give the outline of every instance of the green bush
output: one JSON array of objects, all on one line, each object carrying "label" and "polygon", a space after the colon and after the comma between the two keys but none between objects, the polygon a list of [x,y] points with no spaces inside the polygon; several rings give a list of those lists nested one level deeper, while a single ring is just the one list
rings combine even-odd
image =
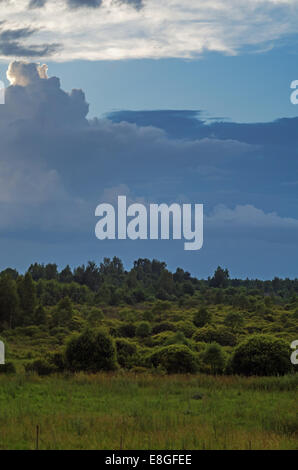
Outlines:
[{"label": "green bush", "polygon": [[52,325],[55,326],[68,326],[70,323],[72,319],[73,315],[73,310],[72,303],[69,297],[67,296],[66,296],[59,301],[54,310],[52,316]]},{"label": "green bush", "polygon": [[122,339],[116,339],[117,359],[120,366],[124,368],[129,369],[134,366],[136,365],[138,357],[137,352],[137,348],[136,344],[126,339],[120,338]]},{"label": "green bush", "polygon": [[134,324],[130,323],[125,323],[118,328],[119,335],[123,337],[133,338],[136,334],[136,327]]},{"label": "green bush", "polygon": [[57,372],[57,371],[56,367],[47,360],[43,359],[38,359],[33,362],[25,364],[25,371],[28,372],[34,372],[41,376],[45,376]]},{"label": "green bush", "polygon": [[92,307],[87,315],[87,319],[90,324],[95,325],[101,321],[104,317],[104,315],[102,309],[96,307]]},{"label": "green bush", "polygon": [[298,320],[298,310],[297,308],[293,314],[292,313],[292,318],[296,320]]},{"label": "green bush", "polygon": [[292,365],[290,361],[291,350],[288,344],[283,340],[267,335],[255,335],[248,338],[238,345],[235,350],[231,359],[230,366],[233,373],[247,376],[252,375],[265,376],[284,375],[292,370]]},{"label": "green bush", "polygon": [[49,356],[49,362],[56,368],[57,372],[62,372],[64,371],[66,367],[65,356],[62,352],[56,352]]},{"label": "green bush", "polygon": [[176,331],[176,325],[173,323],[164,321],[157,324],[152,328],[152,334],[158,334],[165,331]]},{"label": "green bush", "polygon": [[200,328],[200,327],[204,327],[206,324],[211,322],[212,318],[211,312],[208,311],[205,307],[201,307],[199,311],[197,311],[194,315],[193,321],[196,326]]},{"label": "green bush", "polygon": [[145,321],[138,323],[136,330],[136,336],[143,338],[148,337],[151,333],[151,326],[149,322]]},{"label": "green bush", "polygon": [[158,346],[163,346],[167,344],[173,344],[173,342],[172,341],[176,334],[176,332],[170,331],[164,331],[162,332],[157,334],[152,337],[153,343],[153,345]]},{"label": "green bush", "polygon": [[67,344],[65,353],[67,366],[71,371],[84,371],[95,372],[103,370],[107,371],[117,369],[116,351],[116,347],[113,339],[103,330],[85,330],[82,334],[72,337]]},{"label": "green bush", "polygon": [[204,364],[210,367],[210,369],[211,373],[215,374],[219,374],[223,373],[225,366],[226,362],[226,358],[224,353],[220,345],[216,343],[210,343],[206,348],[202,354],[201,358]]},{"label": "green bush", "polygon": [[197,342],[201,342],[210,343],[216,342],[222,346],[235,346],[237,342],[237,339],[234,333],[233,333],[228,329],[224,327],[214,328],[216,327],[207,326],[196,331],[192,338]]},{"label": "green bush", "polygon": [[173,331],[172,335],[167,338],[164,343],[167,346],[173,344],[183,344],[189,347],[190,347],[190,341],[187,339],[182,331],[177,331],[175,334]]},{"label": "green bush", "polygon": [[152,308],[152,312],[155,314],[171,310],[172,306],[171,302],[170,302],[166,300],[157,300],[153,306]]},{"label": "green bush", "polygon": [[149,358],[149,362],[155,367],[161,366],[163,368],[170,374],[175,373],[193,373],[197,371],[197,360],[196,356],[187,346],[178,344],[180,345],[172,345],[163,347],[152,353]]},{"label": "green bush", "polygon": [[0,374],[15,374],[16,372],[16,370],[14,364],[12,362],[8,362],[4,364],[1,364],[0,367]]},{"label": "green bush", "polygon": [[224,320],[224,323],[227,327],[233,329],[231,330],[236,330],[241,328],[242,327],[244,323],[244,319],[242,314],[238,312],[231,312],[227,314]]},{"label": "green bush", "polygon": [[181,331],[187,338],[191,338],[194,333],[197,330],[191,321],[179,321],[176,323],[176,327],[177,331]]}]

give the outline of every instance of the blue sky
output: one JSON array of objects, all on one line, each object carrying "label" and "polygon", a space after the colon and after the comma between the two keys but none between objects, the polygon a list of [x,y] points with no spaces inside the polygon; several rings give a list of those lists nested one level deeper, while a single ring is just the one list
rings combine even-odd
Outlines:
[{"label": "blue sky", "polygon": [[[166,261],[171,270],[179,266],[202,278],[210,275],[219,264],[228,267],[234,277],[297,277],[298,216],[297,211],[298,179],[298,108],[290,102],[290,83],[298,78],[296,25],[298,18],[298,4],[290,1],[250,0],[242,3],[231,0],[194,3],[187,0],[183,7],[172,0],[160,2],[149,0],[142,2],[104,0],[79,9],[73,0],[59,0],[32,4],[22,1],[7,3],[6,18],[0,26],[0,78],[6,83],[6,104],[0,106],[0,218],[1,268],[11,266],[23,271],[33,262],[57,262],[58,266],[82,264],[91,259],[99,262],[104,256],[120,256],[128,267],[139,257],[159,258]],[[118,194],[125,194],[130,201],[203,203],[205,207],[205,236],[203,249],[197,252],[184,252],[183,241],[98,241],[94,234],[95,223],[94,210],[99,202],[113,202]],[[51,20],[58,8],[62,17],[59,25]],[[46,63],[49,70],[37,64]]]},{"label": "blue sky", "polygon": [[86,91],[87,99],[90,103],[90,116],[98,116],[111,111],[127,109],[139,110],[164,109],[204,109],[206,118],[213,117],[227,118],[239,122],[271,121],[280,117],[293,117],[297,115],[297,108],[290,103],[290,84],[297,76],[297,55],[286,47],[278,47],[262,54],[245,53],[235,56],[228,56],[217,53],[207,53],[202,58],[195,60],[182,60],[174,59],[85,62],[80,61],[63,64],[50,64],[51,73],[60,77],[64,89],[70,90],[74,87],[82,88]]}]

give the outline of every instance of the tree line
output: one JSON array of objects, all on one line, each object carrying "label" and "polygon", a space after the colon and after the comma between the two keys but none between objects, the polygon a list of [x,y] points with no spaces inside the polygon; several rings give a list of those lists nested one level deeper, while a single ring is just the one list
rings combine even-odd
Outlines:
[{"label": "tree line", "polygon": [[15,269],[7,268],[0,273],[0,327],[12,328],[34,324],[42,324],[45,320],[44,306],[56,306],[67,298],[75,304],[104,305],[114,305],[125,304],[132,305],[148,301],[177,301],[182,305],[187,302],[191,305],[192,299],[203,299],[205,304],[226,304],[245,309],[265,310],[272,304],[297,303],[298,295],[298,279],[281,279],[276,277],[272,280],[231,279],[228,269],[219,266],[211,277],[207,279],[199,279],[193,276],[188,272],[178,267],[174,273],[168,271],[166,263],[157,260],[141,259],[136,260],[130,270],[125,270],[122,262],[118,257],[106,258],[98,265],[93,261],[73,269],[68,265],[59,271],[57,264],[45,264],[35,263],[31,265],[25,274],[18,273]]}]

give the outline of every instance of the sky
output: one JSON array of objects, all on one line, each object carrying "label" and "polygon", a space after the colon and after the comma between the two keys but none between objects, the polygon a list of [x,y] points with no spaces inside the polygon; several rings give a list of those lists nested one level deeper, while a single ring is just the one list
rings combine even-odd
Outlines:
[{"label": "sky", "polygon": [[[297,278],[298,216],[297,212],[298,178],[297,145],[298,107],[290,101],[292,81],[298,79],[297,42],[298,0],[208,0],[178,2],[174,0],[17,0],[2,0],[0,27],[0,79],[5,83],[5,104],[0,105],[0,268],[12,267],[24,272],[32,262],[56,262],[61,268],[68,264],[74,266],[93,260],[100,262],[104,256],[120,256],[128,269],[138,257],[164,260],[172,271],[179,266],[199,277],[207,277],[220,265],[229,269],[232,277],[272,279],[276,276]],[[197,252],[183,251],[184,241],[120,240],[99,241],[95,236],[95,208],[101,202],[115,203],[117,195],[126,195],[129,202],[204,204],[204,246]]]}]

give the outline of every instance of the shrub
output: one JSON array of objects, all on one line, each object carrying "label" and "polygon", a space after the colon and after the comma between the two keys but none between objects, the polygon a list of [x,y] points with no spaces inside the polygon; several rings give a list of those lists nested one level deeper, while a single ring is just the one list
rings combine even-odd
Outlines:
[{"label": "shrub", "polygon": [[196,326],[200,328],[200,327],[204,327],[207,323],[210,323],[212,319],[212,315],[211,314],[205,307],[201,307],[199,311],[197,311],[194,315],[193,321]]},{"label": "shrub", "polygon": [[155,367],[161,366],[163,368],[170,374],[173,373],[192,373],[196,372],[197,368],[197,363],[196,356],[187,346],[183,345],[172,345],[163,347],[152,353],[149,359],[150,363]]},{"label": "shrub", "polygon": [[157,324],[152,328],[152,334],[158,334],[165,331],[176,331],[176,325],[173,323],[164,321]]},{"label": "shrub", "polygon": [[210,326],[197,330],[193,336],[193,340],[197,342],[201,342],[210,343],[216,342],[222,346],[235,346],[237,342],[237,339],[234,333],[233,333],[224,327],[215,328]]},{"label": "shrub", "polygon": [[189,347],[190,345],[190,341],[187,339],[182,331],[177,331],[176,333],[172,333],[165,341],[164,343],[165,345],[178,344],[183,344]]},{"label": "shrub", "polygon": [[255,375],[264,376],[283,375],[291,371],[292,367],[290,360],[291,351],[289,345],[283,340],[267,335],[254,335],[244,341],[237,346],[231,359],[230,365],[232,372],[242,375]]},{"label": "shrub", "polygon": [[121,309],[119,312],[119,318],[123,321],[125,321],[131,323],[134,321],[134,313],[131,309],[126,307],[126,308]]},{"label": "shrub", "polygon": [[137,359],[137,348],[136,344],[129,341],[129,340],[120,338],[122,339],[116,339],[117,358],[118,362],[121,367],[129,369],[134,366],[136,365]]},{"label": "shrub", "polygon": [[173,343],[172,339],[174,338],[176,333],[172,331],[164,331],[152,337],[153,343],[153,345],[158,346],[164,345],[167,344],[173,344]]},{"label": "shrub", "polygon": [[8,362],[4,364],[1,364],[0,367],[0,374],[15,374],[16,372],[15,366],[12,362]]},{"label": "shrub", "polygon": [[53,312],[52,321],[53,326],[64,326],[68,325],[71,321],[73,314],[73,310],[72,303],[69,297],[68,296],[63,298],[62,298],[58,303]]},{"label": "shrub", "polygon": [[238,329],[242,327],[244,323],[243,315],[241,313],[235,312],[231,312],[227,314],[224,320],[224,324],[228,327],[234,330]]},{"label": "shrub", "polygon": [[64,371],[66,367],[65,358],[64,354],[61,352],[54,352],[49,358],[49,362],[56,368],[57,372],[62,372]]},{"label": "shrub", "polygon": [[25,371],[28,372],[34,372],[41,376],[45,376],[57,372],[57,371],[56,367],[47,360],[43,359],[38,359],[33,362],[25,364]]},{"label": "shrub", "polygon": [[33,326],[21,327],[17,328],[15,331],[25,336],[32,338],[34,337],[38,338],[38,335],[39,337],[41,331],[39,327],[35,325],[31,325]]},{"label": "shrub", "polygon": [[297,319],[298,321],[298,309],[296,309],[294,313],[292,315],[293,319]]},{"label": "shrub", "polygon": [[225,355],[220,345],[216,343],[212,343],[207,346],[207,347],[202,354],[202,362],[210,367],[210,371],[214,374],[219,374],[223,372],[225,366],[226,360]]},{"label": "shrub", "polygon": [[126,323],[122,325],[121,325],[118,330],[120,336],[125,337],[131,338],[135,337],[136,333],[136,327],[134,324],[130,323]]},{"label": "shrub", "polygon": [[71,331],[67,328],[61,327],[52,327],[49,332],[51,336],[57,336],[59,335],[64,336],[69,334],[70,332]]},{"label": "shrub", "polygon": [[87,316],[87,318],[90,324],[95,325],[99,322],[104,318],[104,315],[102,309],[94,307],[93,306],[90,310],[90,311]]},{"label": "shrub", "polygon": [[117,368],[116,353],[116,348],[113,339],[103,330],[85,330],[82,334],[72,337],[68,343],[65,351],[67,366],[73,371],[87,371],[91,372],[114,370]]},{"label": "shrub", "polygon": [[196,330],[192,322],[188,321],[179,321],[176,323],[176,327],[177,331],[181,331],[187,338],[191,338],[194,333]]},{"label": "shrub", "polygon": [[157,300],[153,306],[152,308],[152,312],[155,314],[171,310],[172,306],[171,302],[167,301],[159,300]]},{"label": "shrub", "polygon": [[151,326],[149,322],[143,321],[138,324],[136,330],[136,336],[143,338],[148,337],[151,333]]}]

